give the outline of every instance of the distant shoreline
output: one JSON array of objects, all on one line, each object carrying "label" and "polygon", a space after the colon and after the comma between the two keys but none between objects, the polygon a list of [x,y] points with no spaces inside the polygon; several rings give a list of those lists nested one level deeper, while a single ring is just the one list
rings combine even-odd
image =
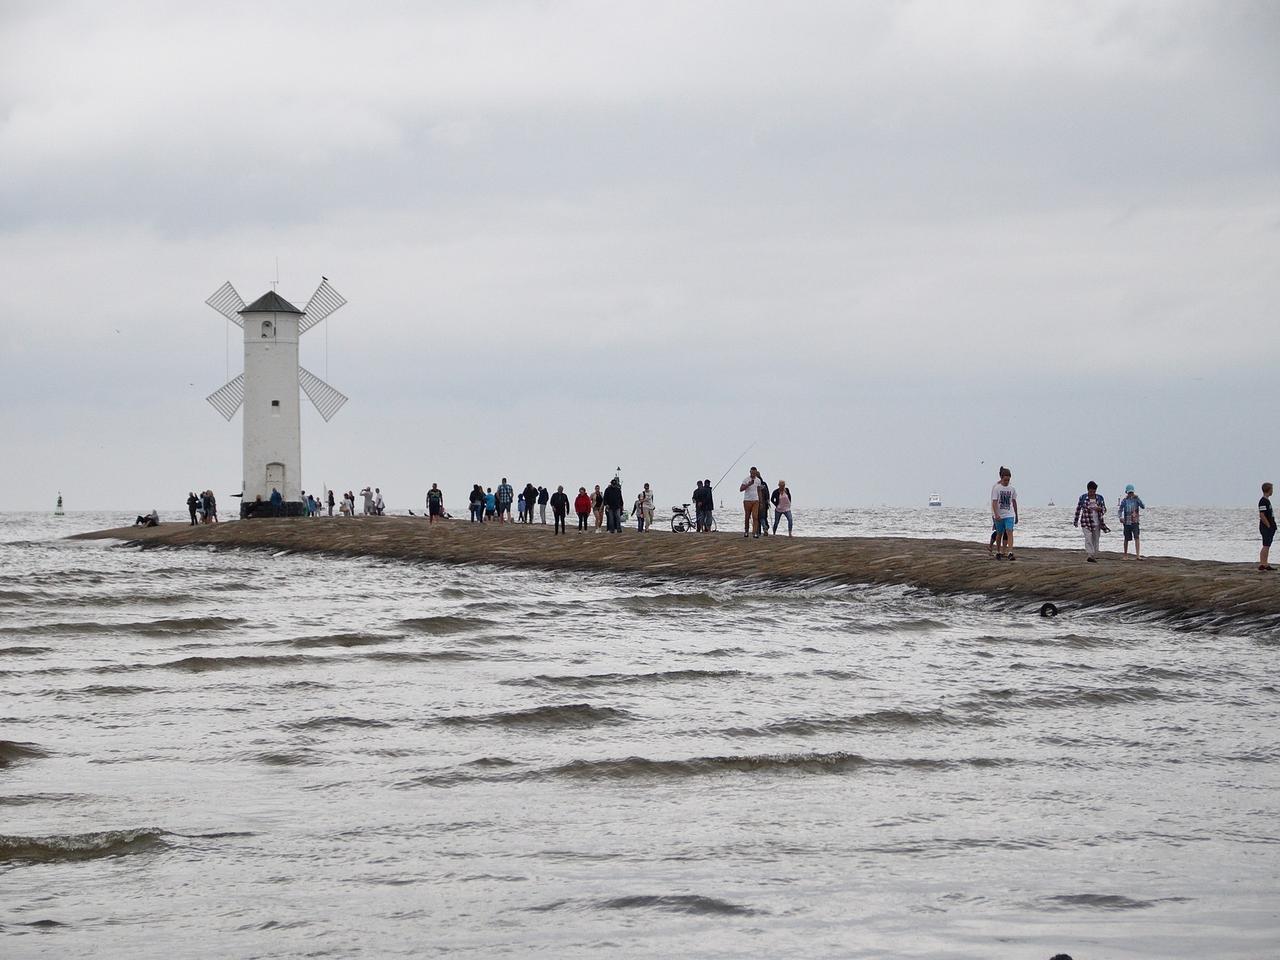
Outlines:
[{"label": "distant shoreline", "polygon": [[989,595],[1000,606],[1025,605],[1033,615],[1045,601],[1063,608],[1113,606],[1126,611],[1156,612],[1186,627],[1280,633],[1280,581],[1248,564],[1160,557],[1139,562],[1104,553],[1098,565],[1084,564],[1083,551],[1054,548],[1019,548],[1016,563],[990,560],[985,543],[884,537],[813,537],[745,539],[738,534],[600,533],[552,535],[550,525],[474,524],[459,519],[429,524],[422,517],[383,517],[320,520],[294,519],[241,521],[201,526],[170,522],[154,528],[122,527],[73,535],[70,539],[119,539],[146,547],[215,546],[465,564],[477,563],[536,568],[721,578],[757,577],[783,581],[906,585],[944,594],[965,593]]}]

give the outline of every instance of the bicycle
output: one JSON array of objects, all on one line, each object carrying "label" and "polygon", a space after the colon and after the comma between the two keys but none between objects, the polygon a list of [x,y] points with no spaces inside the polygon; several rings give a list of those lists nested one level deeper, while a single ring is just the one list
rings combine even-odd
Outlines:
[{"label": "bicycle", "polygon": [[[677,533],[688,532],[697,532],[696,516],[688,512],[689,502],[679,506],[672,506],[671,531]],[[709,529],[714,531],[716,527],[713,515]]]}]

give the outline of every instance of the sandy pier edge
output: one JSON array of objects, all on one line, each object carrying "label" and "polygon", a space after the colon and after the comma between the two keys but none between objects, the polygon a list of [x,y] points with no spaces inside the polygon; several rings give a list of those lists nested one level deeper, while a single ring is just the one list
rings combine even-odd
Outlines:
[{"label": "sandy pier edge", "polygon": [[451,563],[480,563],[550,569],[649,573],[661,576],[727,578],[764,577],[776,580],[905,585],[942,593],[988,594],[1006,607],[1020,602],[1036,609],[1046,601],[1065,607],[1113,606],[1159,613],[1188,626],[1280,634],[1280,578],[1257,571],[1255,564],[1163,558],[1124,561],[1116,554],[1104,554],[1098,564],[1085,564],[1083,549],[1018,548],[1016,563],[990,560],[985,543],[912,538],[743,538],[739,534],[607,533],[578,534],[571,525],[567,536],[553,536],[551,525],[473,524],[459,519],[431,524],[415,516],[234,521],[215,525],[164,524],[154,528],[123,527],[73,535],[72,539],[118,539],[142,546],[252,548]]}]

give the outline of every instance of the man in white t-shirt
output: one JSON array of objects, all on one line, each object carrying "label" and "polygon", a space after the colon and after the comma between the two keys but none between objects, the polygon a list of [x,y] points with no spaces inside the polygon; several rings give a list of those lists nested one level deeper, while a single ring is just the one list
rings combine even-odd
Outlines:
[{"label": "man in white t-shirt", "polygon": [[766,492],[764,483],[760,476],[757,468],[753,466],[750,470],[750,475],[740,484],[740,489],[743,493],[744,515],[744,538],[751,534],[757,539],[760,535],[760,523],[759,510],[762,493]]},{"label": "man in white t-shirt", "polygon": [[999,481],[993,486],[991,494],[991,505],[994,532],[996,537],[996,559],[1016,560],[1013,551],[1013,540],[1014,528],[1018,519],[1018,506],[1016,489],[1011,484],[1011,470],[1001,465],[999,473]]}]

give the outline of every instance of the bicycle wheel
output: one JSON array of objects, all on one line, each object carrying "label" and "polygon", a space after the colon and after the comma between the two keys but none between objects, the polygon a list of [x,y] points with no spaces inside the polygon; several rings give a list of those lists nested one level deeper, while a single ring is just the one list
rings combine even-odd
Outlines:
[{"label": "bicycle wheel", "polygon": [[714,514],[713,514],[710,520],[709,524],[707,528],[709,531],[713,532],[717,529]]},{"label": "bicycle wheel", "polygon": [[673,533],[679,533],[686,532],[689,528],[687,517],[681,514],[675,514],[671,520],[671,528]]}]

